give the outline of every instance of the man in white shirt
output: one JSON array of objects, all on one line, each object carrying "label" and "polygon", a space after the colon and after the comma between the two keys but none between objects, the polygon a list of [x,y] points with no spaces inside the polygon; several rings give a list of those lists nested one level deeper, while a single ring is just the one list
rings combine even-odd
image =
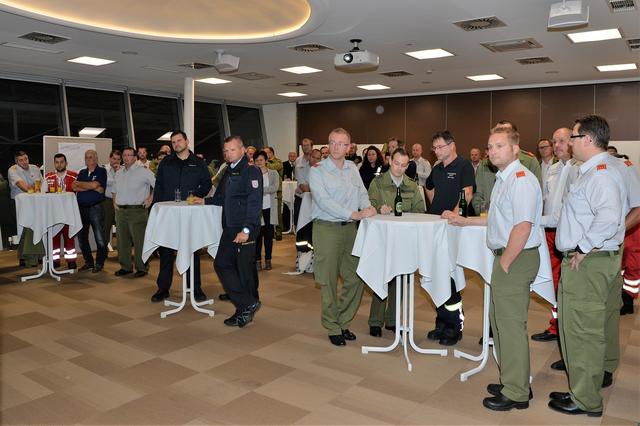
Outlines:
[{"label": "man in white shirt", "polygon": [[[297,226],[298,218],[303,195],[303,193],[309,191],[308,186],[308,177],[310,165],[310,158],[313,147],[313,141],[308,138],[304,138],[301,143],[303,154],[295,160],[295,170],[294,172],[298,185],[295,191],[294,208],[294,225]],[[306,191],[304,189],[306,184]]]},{"label": "man in white shirt", "polygon": [[474,169],[474,174],[476,174],[481,161],[481,152],[479,148],[472,148],[470,151],[470,156],[469,158]]},{"label": "man in white shirt", "polygon": [[137,152],[137,156],[138,158],[137,163],[143,167],[147,169],[150,167],[151,162],[148,158],[148,152],[146,147],[138,147]]},{"label": "man in white shirt", "polygon": [[419,186],[424,186],[428,177],[431,172],[431,165],[429,161],[422,157],[423,149],[421,144],[417,143],[412,146],[412,157],[411,161],[415,163],[416,167],[416,172]]},{"label": "man in white shirt", "polygon": [[538,143],[538,150],[541,160],[540,159],[541,171],[542,183],[546,182],[549,169],[557,160],[554,155],[553,143],[549,140],[545,138],[541,138]]},{"label": "man in white shirt", "polygon": [[104,223],[103,232],[108,248],[111,243],[112,237],[112,229],[115,224],[115,212],[112,199],[113,195],[112,194],[115,183],[115,175],[121,165],[122,158],[122,154],[120,150],[112,150],[109,157],[109,163],[104,166],[107,171],[107,186],[105,192],[105,199],[102,204],[103,204],[105,218]]}]

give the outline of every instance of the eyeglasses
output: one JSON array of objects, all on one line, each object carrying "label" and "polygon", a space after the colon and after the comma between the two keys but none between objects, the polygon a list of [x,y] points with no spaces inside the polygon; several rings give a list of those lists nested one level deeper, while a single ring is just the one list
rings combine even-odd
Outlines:
[{"label": "eyeglasses", "polygon": [[540,146],[539,149],[544,149],[551,148],[551,146]]},{"label": "eyeglasses", "polygon": [[438,145],[432,146],[431,150],[435,152],[449,146],[449,144],[445,144],[443,145]]},{"label": "eyeglasses", "polygon": [[570,139],[578,138],[581,138],[586,136],[588,135],[583,134],[579,134],[577,135],[572,135],[571,134]]},{"label": "eyeglasses", "polygon": [[339,143],[335,141],[329,141],[329,144],[337,147],[348,148],[350,147],[350,144],[348,143]]}]

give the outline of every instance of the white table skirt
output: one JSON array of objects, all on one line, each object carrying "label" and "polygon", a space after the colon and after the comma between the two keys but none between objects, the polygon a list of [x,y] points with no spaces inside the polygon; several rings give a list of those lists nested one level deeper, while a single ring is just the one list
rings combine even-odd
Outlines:
[{"label": "white table skirt", "polygon": [[146,226],[142,258],[145,262],[158,247],[164,247],[173,249],[177,251],[176,262],[176,268],[181,275],[188,270],[192,253],[206,246],[209,254],[213,257],[216,255],[222,233],[222,225],[221,221],[222,207],[209,205],[188,205],[186,201],[177,203],[170,201],[156,203],[152,209]]},{"label": "white table skirt", "polygon": [[[450,296],[450,277],[456,271],[449,259],[447,228],[447,221],[436,215],[405,213],[399,217],[391,215],[378,215],[361,221],[352,252],[353,255],[360,257],[357,273],[380,298],[387,298],[387,283],[398,275],[414,273],[417,269],[421,276],[421,285],[430,295],[436,305],[440,307]],[[464,280],[456,285],[460,291],[464,286]]]},{"label": "white table skirt", "polygon": [[293,212],[295,195],[295,191],[298,185],[297,181],[282,181],[282,195],[283,205],[287,205],[292,213]]},{"label": "white table skirt", "polygon": [[16,195],[16,210],[18,230],[18,235],[21,235],[23,228],[29,228],[33,230],[33,243],[36,245],[51,226],[53,235],[57,234],[65,224],[69,226],[69,237],[77,234],[82,228],[82,224],[75,193],[69,192],[63,193],[34,193],[32,194],[24,193]]},{"label": "white table skirt", "polygon": [[312,204],[312,196],[310,192],[304,192],[303,194],[302,201],[300,207],[300,211],[298,217],[298,221],[296,231],[303,228],[306,225],[311,222]]}]

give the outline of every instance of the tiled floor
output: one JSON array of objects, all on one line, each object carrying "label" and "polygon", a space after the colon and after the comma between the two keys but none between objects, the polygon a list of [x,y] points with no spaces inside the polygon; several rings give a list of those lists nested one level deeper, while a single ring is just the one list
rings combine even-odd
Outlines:
[{"label": "tiled floor", "polygon": [[[64,277],[60,285],[48,277],[20,284],[17,275],[27,273],[16,267],[15,252],[0,252],[0,308],[1,312],[0,369],[0,424],[379,424],[637,424],[640,419],[640,315],[621,317],[622,362],[613,386],[603,391],[606,407],[603,418],[570,417],[553,412],[547,408],[547,394],[554,390],[566,390],[566,376],[547,367],[559,357],[556,343],[530,343],[534,397],[528,410],[499,413],[482,408],[485,384],[497,381],[497,368],[492,359],[483,372],[461,383],[458,374],[475,366],[473,362],[457,358],[421,355],[409,352],[415,368],[408,373],[402,352],[361,354],[362,344],[389,344],[393,337],[387,331],[381,340],[368,335],[367,320],[370,298],[366,292],[361,308],[351,327],[359,339],[343,348],[331,346],[319,321],[320,293],[311,275],[293,276],[282,274],[293,269],[294,243],[290,236],[283,241],[275,243],[274,270],[260,273],[262,306],[253,323],[243,329],[225,327],[221,321],[233,312],[230,303],[216,301],[214,319],[188,309],[162,320],[159,315],[164,306],[148,302],[154,291],[158,260],[151,260],[151,274],[143,279],[117,278],[112,273],[119,268],[113,252],[102,274],[86,273]],[[466,320],[464,339],[456,346],[468,352],[479,352],[478,340],[481,328],[482,288],[476,276],[471,272],[464,296]],[[418,290],[416,325],[418,344],[433,348],[424,338],[424,332],[431,327],[435,311],[425,292]],[[529,316],[529,333],[542,332],[548,320],[548,306],[533,295]],[[221,290],[209,257],[202,256],[203,290],[210,296],[217,296]],[[180,280],[175,276],[173,295],[178,296]]]}]

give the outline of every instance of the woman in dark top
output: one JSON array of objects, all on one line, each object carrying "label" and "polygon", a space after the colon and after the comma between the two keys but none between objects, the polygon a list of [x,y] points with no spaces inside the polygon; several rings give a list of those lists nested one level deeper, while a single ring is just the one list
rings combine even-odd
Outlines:
[{"label": "woman in dark top", "polygon": [[365,188],[368,190],[370,184],[374,177],[386,171],[389,167],[384,165],[382,154],[375,146],[369,146],[366,150],[365,158],[359,171]]}]

